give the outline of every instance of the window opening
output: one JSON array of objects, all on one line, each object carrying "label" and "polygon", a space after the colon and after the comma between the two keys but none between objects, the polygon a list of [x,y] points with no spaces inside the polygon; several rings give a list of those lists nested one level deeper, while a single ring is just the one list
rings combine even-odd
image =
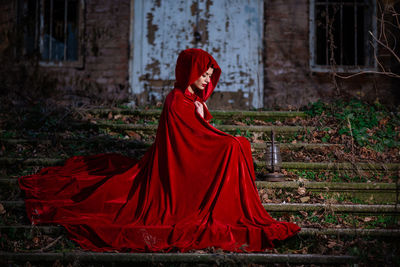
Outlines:
[{"label": "window opening", "polygon": [[31,0],[19,0],[20,5],[19,12],[22,16],[21,22],[24,29],[24,55],[31,55],[36,51],[40,51],[40,61],[46,63],[64,62],[64,63],[81,61],[81,55],[79,42],[82,30],[82,0],[43,0],[39,1]]},{"label": "window opening", "polygon": [[311,0],[310,13],[310,31],[311,67],[330,70],[329,66],[333,64],[339,66],[339,70],[362,69],[374,67],[375,64],[373,55],[375,43],[367,31],[376,32],[375,1],[371,0]]}]

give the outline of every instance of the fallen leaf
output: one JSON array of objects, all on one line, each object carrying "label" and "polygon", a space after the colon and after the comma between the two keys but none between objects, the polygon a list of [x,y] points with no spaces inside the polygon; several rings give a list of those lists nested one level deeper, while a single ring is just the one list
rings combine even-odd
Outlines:
[{"label": "fallen leaf", "polygon": [[333,247],[338,245],[335,241],[329,240],[331,241],[328,241],[327,247],[329,248],[333,248]]},{"label": "fallen leaf", "polygon": [[5,210],[3,205],[0,203],[0,214],[5,214],[6,212],[6,210]]},{"label": "fallen leaf", "polygon": [[35,245],[37,245],[39,242],[39,238],[38,237],[34,237],[32,240]]},{"label": "fallen leaf", "polygon": [[255,119],[254,122],[254,123],[262,125],[267,125],[268,123],[264,121]]},{"label": "fallen leaf", "polygon": [[235,120],[234,125],[246,126],[246,124],[242,122],[238,121],[236,121]]},{"label": "fallen leaf", "polygon": [[304,211],[299,211],[303,217],[307,218],[308,217],[308,213]]},{"label": "fallen leaf", "polygon": [[141,138],[140,134],[137,133],[133,131],[126,131],[126,133],[127,135],[135,140],[140,140]]},{"label": "fallen leaf", "polygon": [[306,188],[304,187],[299,187],[297,191],[298,193],[298,194],[302,195],[306,194]]},{"label": "fallen leaf", "polygon": [[364,222],[368,222],[373,220],[373,218],[371,217],[365,217],[364,220]]},{"label": "fallen leaf", "polygon": [[309,196],[305,196],[305,197],[300,198],[300,200],[303,204],[304,203],[310,200],[310,197]]}]

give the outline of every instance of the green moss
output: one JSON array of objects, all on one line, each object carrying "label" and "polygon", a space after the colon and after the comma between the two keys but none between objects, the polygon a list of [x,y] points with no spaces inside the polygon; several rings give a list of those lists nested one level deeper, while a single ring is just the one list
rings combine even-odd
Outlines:
[{"label": "green moss", "polygon": [[[378,102],[371,104],[366,103],[358,99],[352,99],[347,101],[341,100],[337,100],[329,104],[321,101],[310,103],[307,107],[306,114],[313,117],[317,116],[321,116],[323,126],[328,121],[334,120],[338,128],[338,134],[341,135],[353,136],[355,142],[358,146],[370,148],[376,151],[382,152],[389,148],[400,147],[400,142],[399,137],[396,132],[396,128],[400,123],[400,117],[397,113],[392,112]],[[325,135],[322,140],[329,141],[329,136]]]}]

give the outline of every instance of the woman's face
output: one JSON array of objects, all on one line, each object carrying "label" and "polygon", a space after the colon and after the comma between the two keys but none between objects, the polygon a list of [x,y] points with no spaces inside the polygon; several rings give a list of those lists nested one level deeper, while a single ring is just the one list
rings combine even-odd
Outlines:
[{"label": "woman's face", "polygon": [[204,90],[209,82],[210,82],[210,79],[213,73],[214,69],[210,67],[207,71],[200,76],[193,84],[195,87],[201,90]]}]

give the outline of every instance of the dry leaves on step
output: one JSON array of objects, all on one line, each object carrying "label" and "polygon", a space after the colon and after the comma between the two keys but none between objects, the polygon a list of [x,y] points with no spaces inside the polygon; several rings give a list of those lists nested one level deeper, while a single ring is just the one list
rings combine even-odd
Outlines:
[{"label": "dry leaves on step", "polygon": [[0,214],[5,214],[6,212],[6,211],[3,205],[0,203]]},{"label": "dry leaves on step", "polygon": [[130,137],[135,140],[140,140],[141,138],[140,134],[137,133],[133,131],[126,131],[126,134]]},{"label": "dry leaves on step", "polygon": [[310,198],[309,196],[305,196],[305,197],[300,198],[300,201],[303,203],[307,202],[311,199]]},{"label": "dry leaves on step", "polygon": [[304,187],[299,187],[297,191],[299,193],[297,194],[304,195],[306,194],[306,188]]},{"label": "dry leaves on step", "polygon": [[308,217],[308,213],[304,211],[299,211],[302,216],[306,218]]}]

